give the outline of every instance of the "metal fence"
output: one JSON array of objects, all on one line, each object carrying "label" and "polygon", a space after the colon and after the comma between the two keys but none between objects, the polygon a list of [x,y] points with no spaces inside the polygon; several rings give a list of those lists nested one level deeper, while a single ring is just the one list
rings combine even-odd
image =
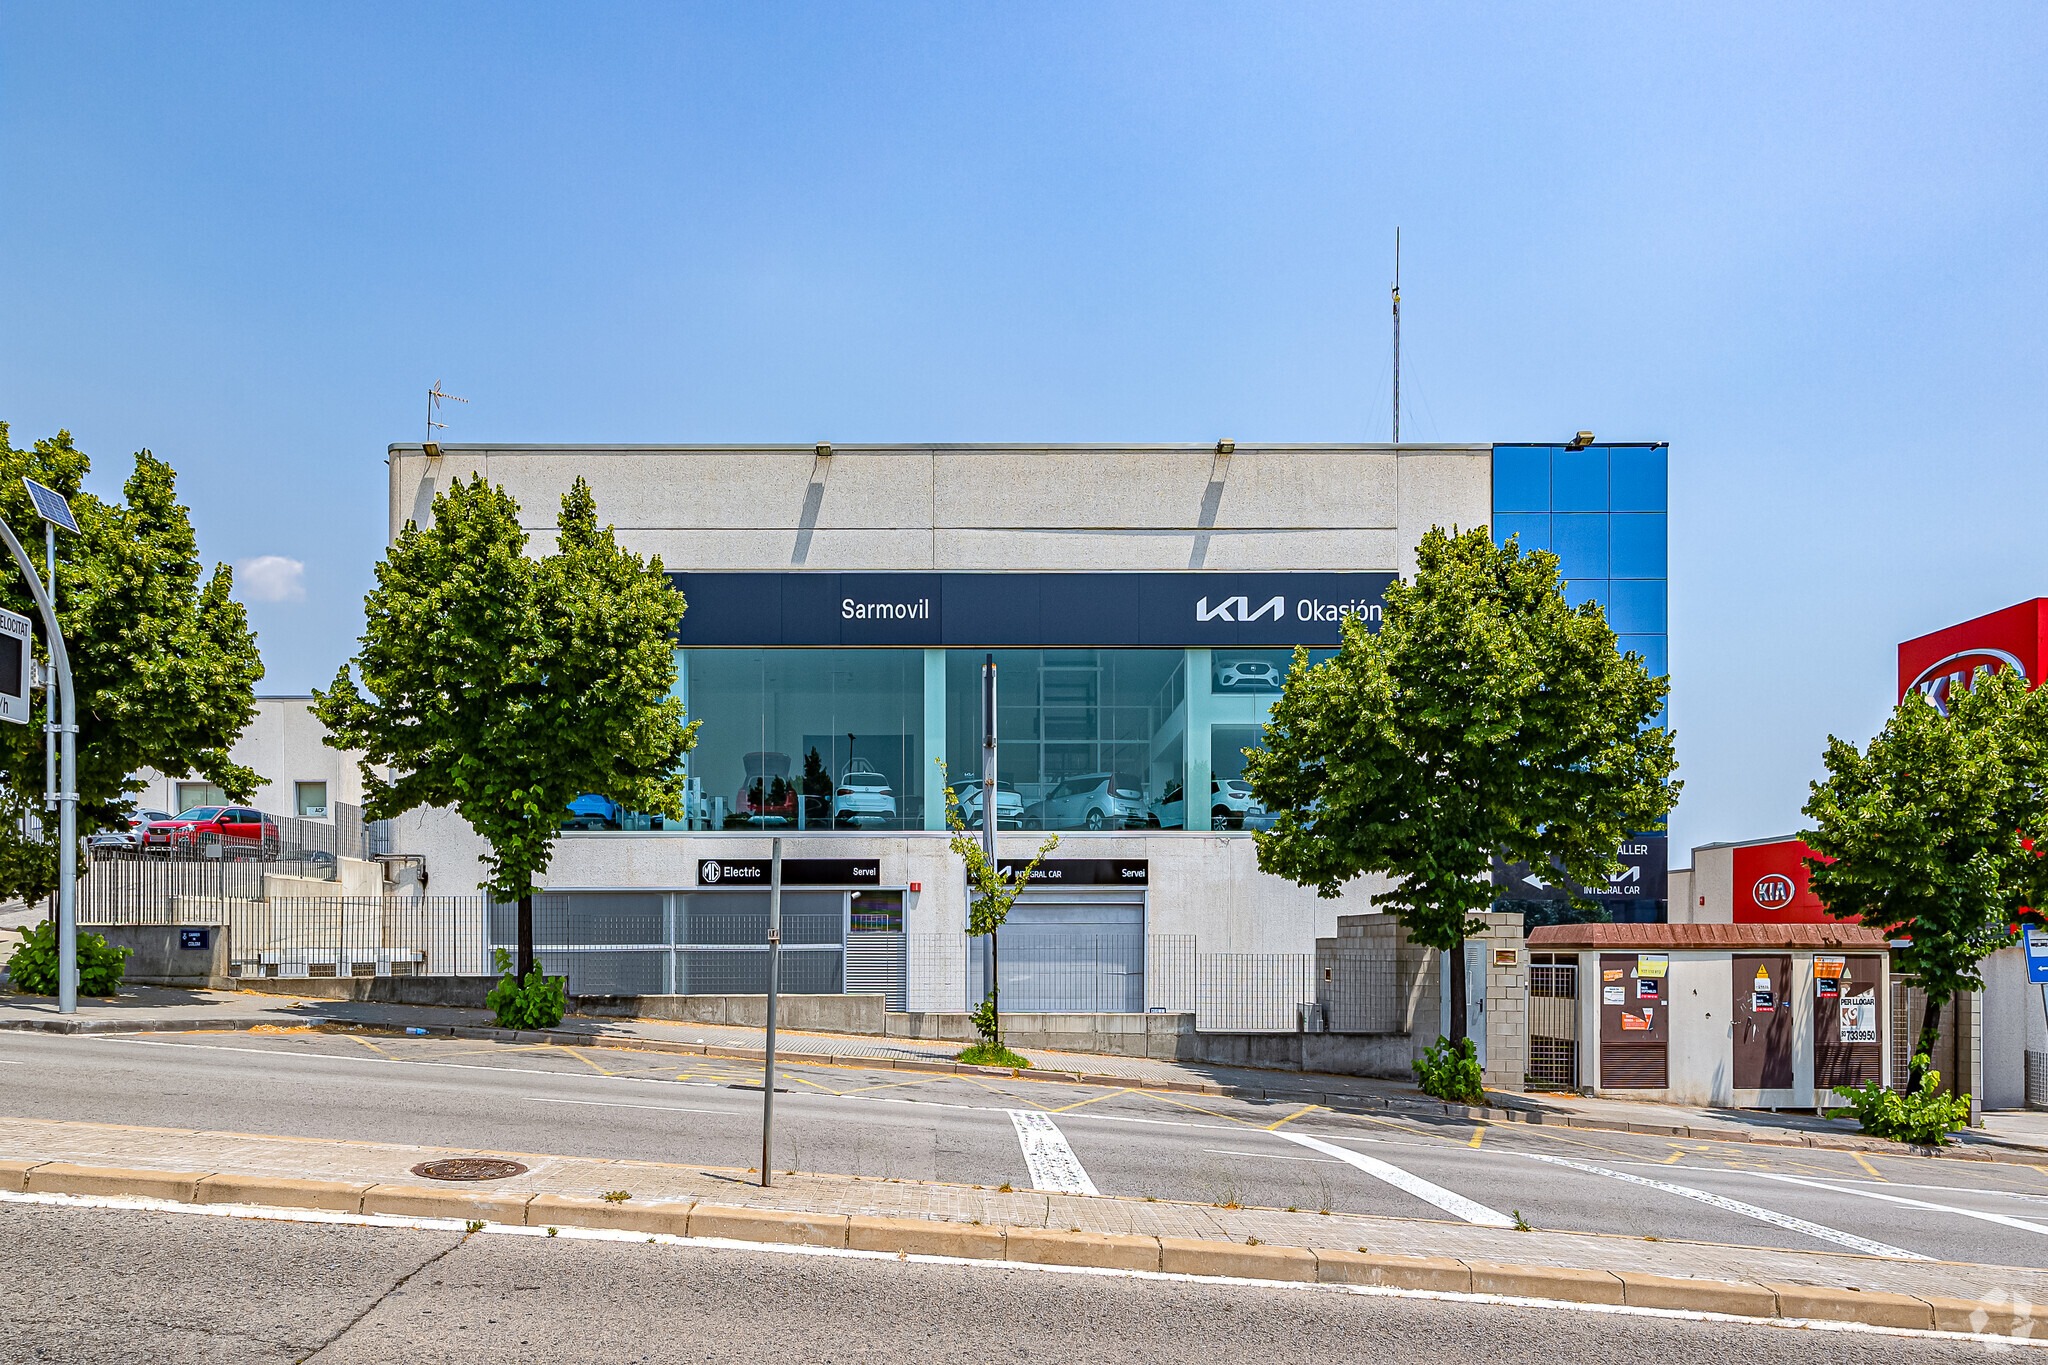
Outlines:
[{"label": "metal fence", "polygon": [[242,837],[205,829],[168,849],[149,851],[130,846],[94,847],[78,891],[81,905],[89,900],[110,914],[185,897],[260,899],[264,893],[264,876],[282,876],[329,882],[339,879],[340,859],[370,860],[370,828],[363,823],[361,807],[335,802],[330,820],[275,816],[261,836]]},{"label": "metal fence", "polygon": [[1314,956],[1308,953],[1208,953],[1196,955],[1196,1023],[1199,1030],[1225,1032],[1294,1031],[1300,1027],[1300,1005],[1315,1003]]},{"label": "metal fence", "polygon": [[1578,1070],[1580,1011],[1578,996],[1578,965],[1574,962],[1551,962],[1533,961],[1529,969],[1528,1009],[1529,1051],[1528,1075],[1534,1087],[1575,1091],[1579,1087]]},{"label": "metal fence", "polygon": [[[657,892],[579,892],[535,895],[532,902],[534,950],[546,974],[565,976],[570,994],[762,994],[767,990],[767,914],[765,906],[734,912],[696,913],[688,897]],[[785,892],[782,930],[781,990],[791,993],[839,994],[845,987],[844,910],[837,904],[827,913],[806,913],[805,901],[837,902],[840,893]],[[489,952],[512,951],[517,941],[517,903],[492,904],[487,929]]]},{"label": "metal fence", "polygon": [[229,928],[230,976],[290,979],[299,978],[396,976],[477,976],[490,971],[483,943],[483,902],[481,897],[276,899],[268,902],[223,902],[221,919]]}]

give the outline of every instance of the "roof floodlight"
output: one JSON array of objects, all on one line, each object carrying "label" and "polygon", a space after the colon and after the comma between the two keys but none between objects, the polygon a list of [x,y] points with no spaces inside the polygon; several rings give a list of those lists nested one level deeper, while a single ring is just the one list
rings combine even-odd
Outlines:
[{"label": "roof floodlight", "polygon": [[23,482],[32,500],[37,514],[42,520],[76,535],[80,530],[66,499],[53,489],[24,476]]},{"label": "roof floodlight", "polygon": [[1216,453],[1220,455],[1231,455],[1235,449],[1235,440],[1230,438],[1221,438],[1216,445]]},{"label": "roof floodlight", "polygon": [[1570,450],[1583,450],[1592,444],[1595,438],[1592,431],[1580,430],[1575,436],[1565,447]]},{"label": "roof floodlight", "polygon": [[828,442],[820,441],[815,444],[815,455],[821,458],[830,457],[833,453],[833,446]]}]

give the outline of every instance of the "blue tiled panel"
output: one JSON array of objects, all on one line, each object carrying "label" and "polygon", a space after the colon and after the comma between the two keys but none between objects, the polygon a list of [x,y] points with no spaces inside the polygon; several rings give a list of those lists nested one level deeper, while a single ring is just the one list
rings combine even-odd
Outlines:
[{"label": "blue tiled panel", "polygon": [[1553,517],[1553,548],[1559,557],[1562,573],[1568,578],[1606,578],[1609,574],[1609,517],[1605,514],[1583,513],[1559,513]]},{"label": "blue tiled panel", "polygon": [[1493,455],[1493,507],[1496,512],[1547,512],[1551,509],[1550,486],[1552,447],[1542,446],[1530,447],[1496,446]]},{"label": "blue tiled panel", "polygon": [[1609,510],[1609,453],[1606,447],[1591,447],[1581,450],[1559,450],[1553,460],[1552,489],[1552,510],[1560,512],[1605,512]]},{"label": "blue tiled panel", "polygon": [[1608,620],[1612,629],[1621,635],[1663,634],[1667,631],[1666,584],[1664,580],[1640,580],[1614,579],[1605,598]]},{"label": "blue tiled panel", "polygon": [[1605,605],[1608,600],[1609,581],[1604,579],[1585,578],[1566,580],[1564,596],[1568,605],[1575,608],[1587,601],[1594,601]]},{"label": "blue tiled panel", "polygon": [[1624,653],[1642,654],[1647,671],[1653,676],[1661,676],[1668,673],[1667,654],[1667,637],[1663,635],[1627,635],[1618,637],[1617,648]]},{"label": "blue tiled panel", "polygon": [[1611,505],[1614,511],[1641,512],[1667,512],[1667,448],[1660,446],[1611,448]]},{"label": "blue tiled panel", "polygon": [[1525,554],[1533,551],[1551,549],[1551,518],[1547,513],[1539,514],[1495,514],[1493,525],[1495,544],[1505,544],[1510,536],[1516,536],[1521,550]]},{"label": "blue tiled panel", "polygon": [[1613,553],[1611,572],[1618,577],[1653,579],[1666,577],[1666,516],[1660,513],[1618,513],[1611,518]]}]

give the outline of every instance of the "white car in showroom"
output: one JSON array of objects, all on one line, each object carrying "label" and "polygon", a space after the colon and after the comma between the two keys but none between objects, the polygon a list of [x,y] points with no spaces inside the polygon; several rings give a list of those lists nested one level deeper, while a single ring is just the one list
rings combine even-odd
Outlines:
[{"label": "white car in showroom", "polygon": [[[1237,778],[1211,782],[1211,829],[1261,827],[1265,811],[1246,783]],[[1161,828],[1185,828],[1185,809],[1184,792],[1181,782],[1170,782],[1152,806],[1152,813]]]},{"label": "white car in showroom", "polygon": [[1138,783],[1128,778],[1104,772],[1071,777],[1057,784],[1049,794],[1026,813],[1027,818],[1036,815],[1036,826],[1047,829],[1069,829],[1142,828],[1154,822]]},{"label": "white car in showroom", "polygon": [[[1021,829],[1024,822],[1024,801],[1014,783],[997,779],[995,803],[997,829]],[[963,823],[970,829],[980,828],[983,786],[979,777],[967,776],[951,784]]]},{"label": "white car in showroom", "polygon": [[833,802],[834,824],[843,827],[890,824],[897,818],[897,802],[888,778],[865,760],[856,758],[849,765],[836,785]]},{"label": "white car in showroom", "polygon": [[1252,660],[1229,662],[1218,665],[1214,672],[1215,690],[1219,692],[1278,692],[1283,690],[1283,677],[1279,669],[1269,662]]}]

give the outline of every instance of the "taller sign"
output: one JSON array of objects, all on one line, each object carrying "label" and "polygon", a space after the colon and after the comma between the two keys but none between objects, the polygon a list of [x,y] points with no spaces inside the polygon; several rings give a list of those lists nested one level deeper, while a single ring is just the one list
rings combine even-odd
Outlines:
[{"label": "taller sign", "polygon": [[2030,687],[2040,684],[2044,659],[2048,659],[2048,598],[2037,598],[1901,644],[1898,648],[1898,697],[1917,692],[1945,714],[1953,695],[1970,687],[1978,676],[2009,670],[2017,671]]}]

